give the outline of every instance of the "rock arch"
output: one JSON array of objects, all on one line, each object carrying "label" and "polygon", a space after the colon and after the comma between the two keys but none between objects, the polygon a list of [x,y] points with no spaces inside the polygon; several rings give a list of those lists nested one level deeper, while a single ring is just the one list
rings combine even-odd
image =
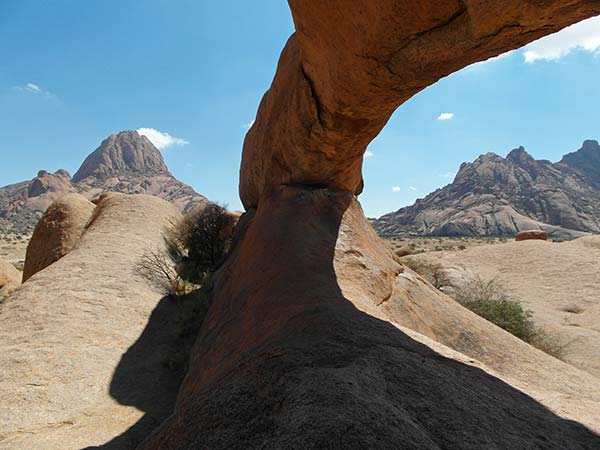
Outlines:
[{"label": "rock arch", "polygon": [[216,275],[213,303],[193,349],[189,370],[179,393],[175,413],[139,449],[330,448],[474,449],[493,448],[593,449],[600,445],[600,437],[580,424],[600,431],[600,381],[536,350],[467,311],[397,263],[369,226],[355,197],[362,189],[361,158],[369,142],[379,133],[395,109],[414,94],[460,68],[517,47],[600,12],[600,3],[587,0],[462,0],[425,1],[391,0],[289,0],[296,29],[284,47],[273,83],[261,102],[255,123],[245,139],[240,176],[240,196],[247,210],[240,220],[234,246],[226,263]]}]

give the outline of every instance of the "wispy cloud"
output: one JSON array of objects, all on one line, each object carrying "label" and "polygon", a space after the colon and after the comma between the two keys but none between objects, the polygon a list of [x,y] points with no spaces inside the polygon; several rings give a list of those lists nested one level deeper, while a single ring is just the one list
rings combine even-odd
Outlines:
[{"label": "wispy cloud", "polygon": [[400,192],[401,190],[400,186],[394,186],[393,188],[392,186],[392,191],[395,192]]},{"label": "wispy cloud", "polygon": [[442,112],[437,118],[437,120],[446,121],[446,120],[450,120],[454,118],[455,114],[451,112]]},{"label": "wispy cloud", "polygon": [[255,122],[255,120],[254,119],[249,122],[243,125],[243,127],[247,130],[248,130],[252,127]]},{"label": "wispy cloud", "polygon": [[159,149],[163,149],[174,146],[178,146],[190,144],[187,140],[180,138],[174,137],[167,133],[159,131],[153,128],[140,128],[136,130],[139,135],[145,136]]},{"label": "wispy cloud", "polygon": [[37,94],[49,97],[50,97],[54,96],[50,92],[43,89],[38,85],[34,83],[30,82],[22,86],[14,86],[13,89],[20,92],[24,92],[33,94]]},{"label": "wispy cloud", "polygon": [[365,158],[369,158],[374,156],[374,152],[369,150],[367,150],[364,155]]},{"label": "wispy cloud", "polygon": [[523,55],[526,63],[533,63],[540,60],[555,61],[560,59],[566,56],[574,50],[581,50],[589,52],[597,52],[600,48],[600,16],[577,23],[549,36],[540,39],[526,46]]},{"label": "wispy cloud", "polygon": [[413,191],[417,191],[417,188],[414,186],[409,186],[409,190]]}]

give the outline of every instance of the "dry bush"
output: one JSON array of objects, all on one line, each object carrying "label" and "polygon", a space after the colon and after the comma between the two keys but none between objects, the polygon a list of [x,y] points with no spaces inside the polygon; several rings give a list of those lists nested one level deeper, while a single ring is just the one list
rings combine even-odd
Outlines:
[{"label": "dry bush", "polygon": [[233,226],[234,219],[225,208],[213,203],[194,209],[179,222],[174,224],[164,233],[164,237],[168,255],[175,265],[177,271],[181,278],[196,284],[205,284],[211,273],[215,271],[223,261],[230,244],[230,239],[224,231]]},{"label": "dry bush", "polygon": [[194,285],[183,279],[177,272],[166,252],[159,250],[147,250],[144,254],[138,261],[134,268],[134,273],[149,281],[151,285],[158,289],[165,295],[176,297],[185,295],[192,291]]}]

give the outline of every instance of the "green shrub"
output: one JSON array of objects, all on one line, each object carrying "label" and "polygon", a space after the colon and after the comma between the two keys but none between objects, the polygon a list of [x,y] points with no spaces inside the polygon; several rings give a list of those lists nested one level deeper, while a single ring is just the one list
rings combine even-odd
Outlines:
[{"label": "green shrub", "polygon": [[479,277],[476,277],[460,288],[455,290],[453,296],[457,302],[473,312],[533,346],[559,359],[564,359],[566,346],[558,336],[554,335],[535,325],[532,319],[532,312],[524,308],[520,301],[508,294],[504,286],[496,280],[484,280]]}]

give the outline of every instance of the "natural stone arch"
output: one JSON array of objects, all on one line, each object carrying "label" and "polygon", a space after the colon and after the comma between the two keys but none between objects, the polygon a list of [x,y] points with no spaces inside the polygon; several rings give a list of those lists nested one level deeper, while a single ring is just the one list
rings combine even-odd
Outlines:
[{"label": "natural stone arch", "polygon": [[418,92],[442,78],[468,65],[519,47],[600,12],[599,2],[590,0],[453,0],[433,1],[411,0],[325,0],[321,1],[289,0],[296,29],[283,50],[272,85],[263,98],[255,122],[244,142],[240,181],[240,196],[245,207],[255,207],[275,186],[291,184],[311,184],[359,193],[362,187],[362,156],[368,144],[382,129],[395,109]]},{"label": "natural stone arch", "polygon": [[400,265],[371,229],[356,199],[362,187],[361,167],[364,150],[401,103],[442,77],[469,64],[504,52],[600,12],[600,3],[580,0],[483,1],[289,0],[297,30],[284,48],[273,84],[262,100],[255,123],[245,140],[240,178],[240,194],[247,211],[241,218],[229,258],[216,275],[212,304],[192,351],[190,367],[178,395],[175,412],[138,450],[266,448],[305,449],[479,449],[489,448],[593,449],[600,446],[600,438],[580,424],[600,431],[600,381],[546,355],[469,312]]}]

